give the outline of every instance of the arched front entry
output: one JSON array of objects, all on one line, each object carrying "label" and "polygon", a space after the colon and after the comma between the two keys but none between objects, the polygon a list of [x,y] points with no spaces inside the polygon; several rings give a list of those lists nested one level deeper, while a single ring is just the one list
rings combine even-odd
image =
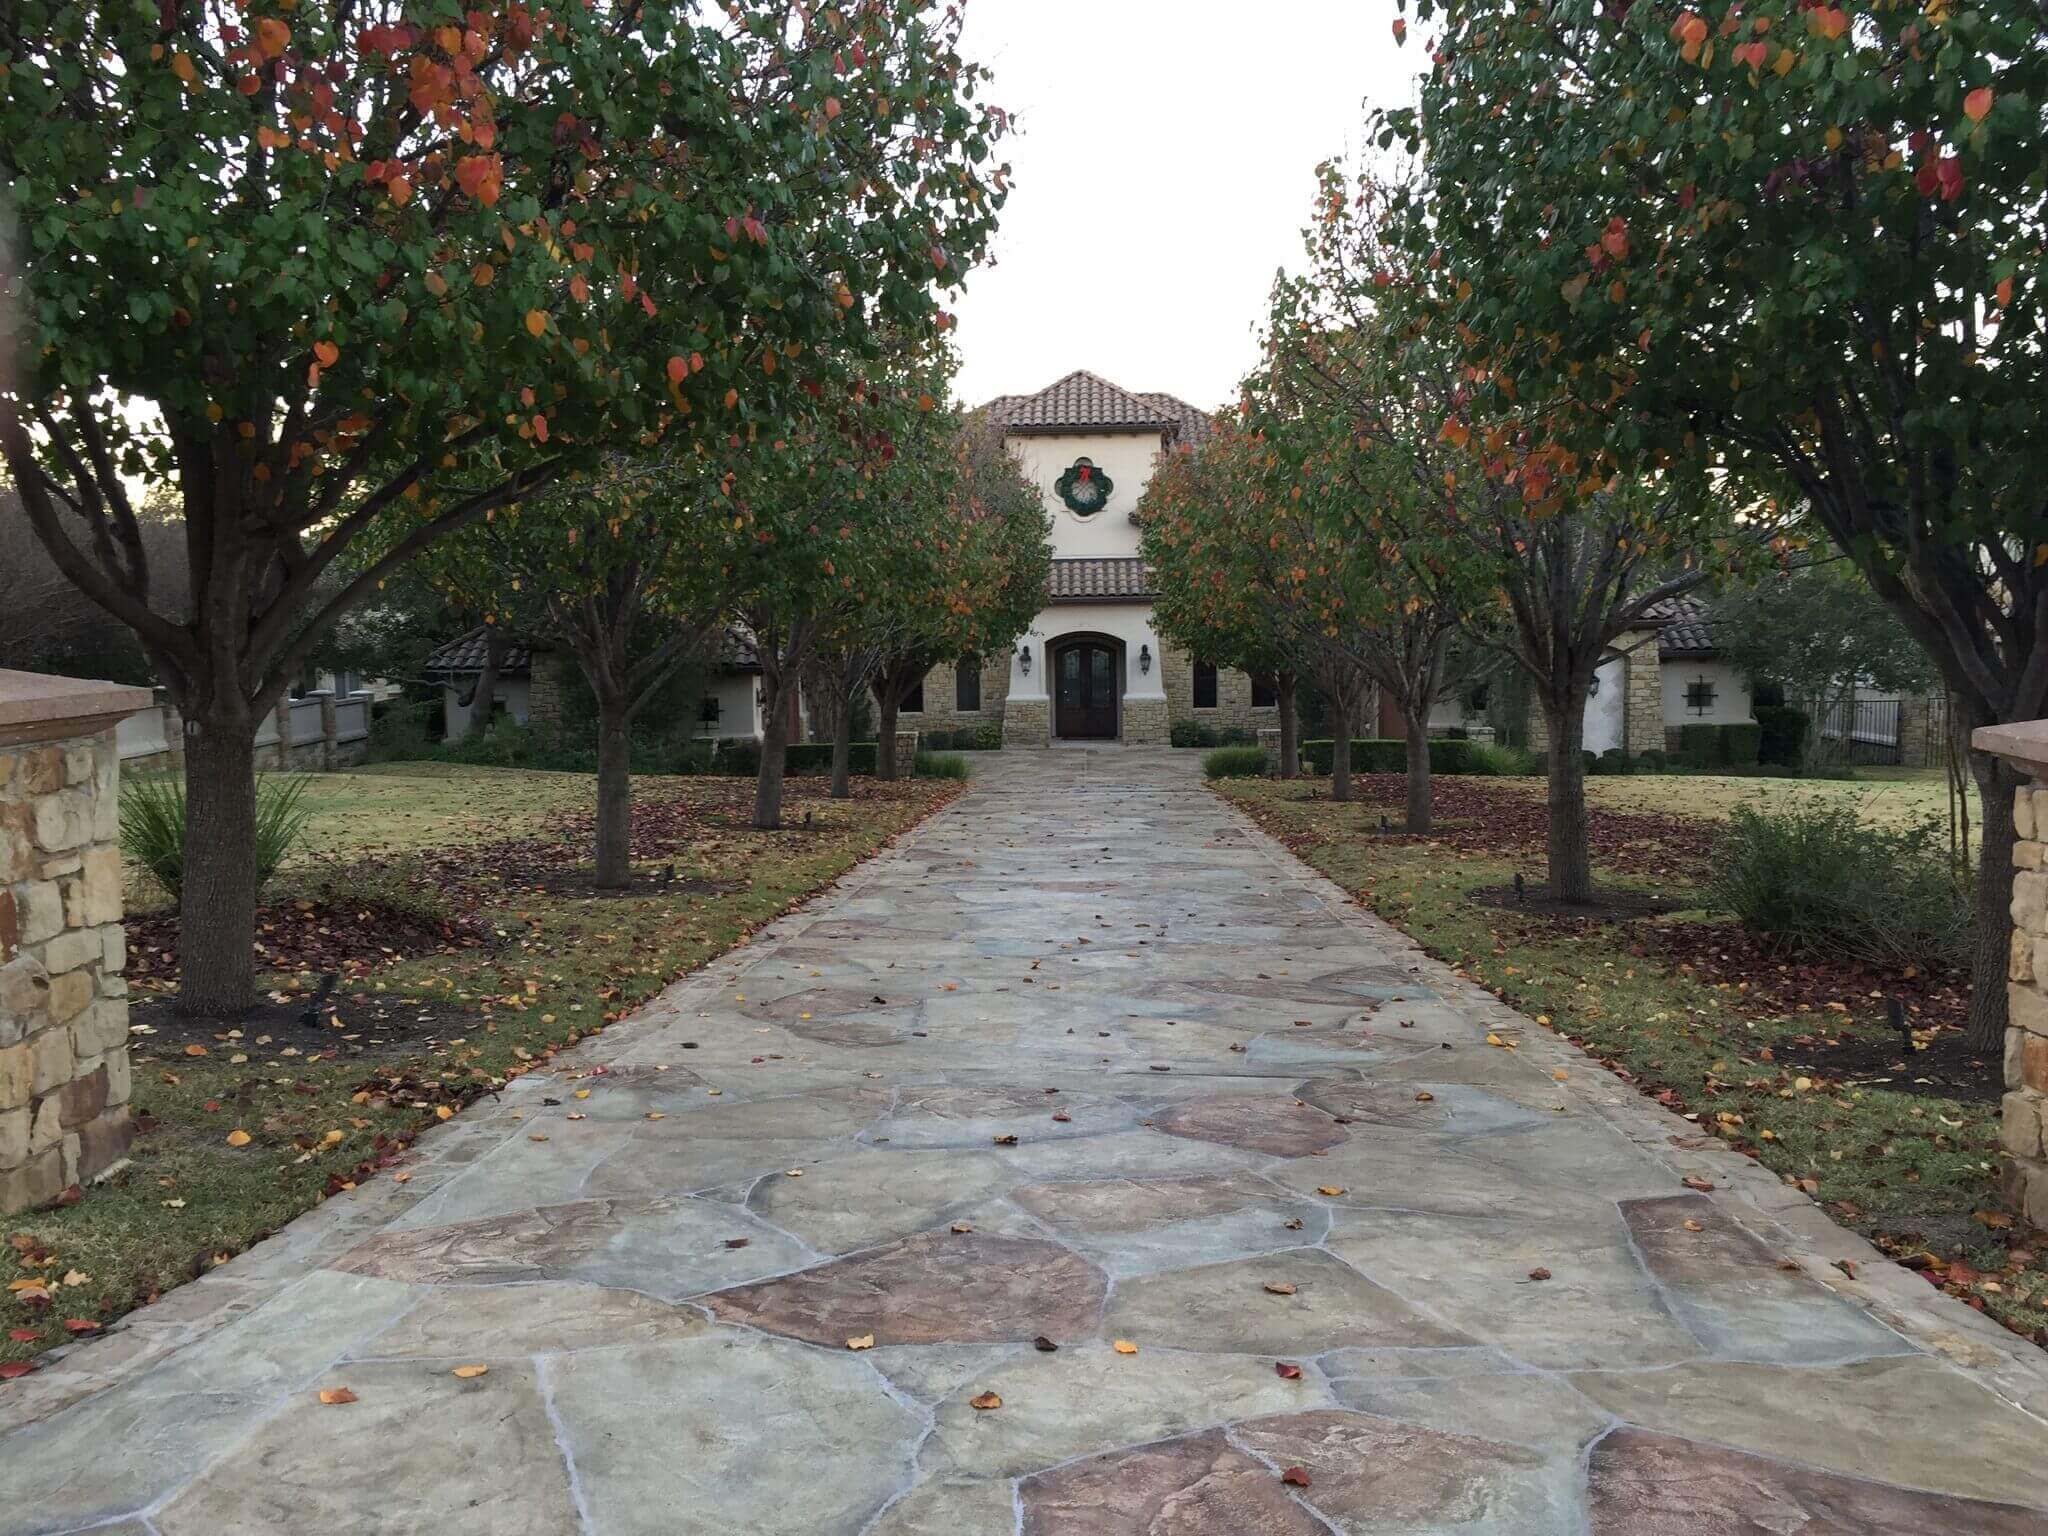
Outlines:
[{"label": "arched front entry", "polygon": [[1105,634],[1074,634],[1059,637],[1048,646],[1053,700],[1053,735],[1060,740],[1116,740],[1120,733],[1120,711],[1124,673],[1123,642]]}]

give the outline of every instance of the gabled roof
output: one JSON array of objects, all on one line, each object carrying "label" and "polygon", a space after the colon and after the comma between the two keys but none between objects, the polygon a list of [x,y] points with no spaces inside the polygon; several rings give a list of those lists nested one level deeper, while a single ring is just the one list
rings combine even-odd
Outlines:
[{"label": "gabled roof", "polygon": [[1147,599],[1156,596],[1156,586],[1143,560],[1135,557],[1053,559],[1047,597],[1053,602],[1091,602]]},{"label": "gabled roof", "polygon": [[988,417],[1011,434],[1089,431],[1158,433],[1179,436],[1195,421],[1205,421],[1203,413],[1167,394],[1128,392],[1093,373],[1078,369],[1035,394],[999,396],[985,407]]},{"label": "gabled roof", "polygon": [[1698,599],[1687,595],[1662,600],[1646,611],[1645,618],[1659,626],[1658,647],[1660,659],[1708,659],[1718,654],[1719,648],[1715,640],[1709,609]]},{"label": "gabled roof", "polygon": [[[487,646],[487,627],[480,626],[438,647],[426,658],[424,670],[430,675],[459,675],[480,673],[485,665]],[[531,658],[530,648],[525,642],[515,640],[510,643],[501,662],[501,675],[523,675],[529,671]]]}]

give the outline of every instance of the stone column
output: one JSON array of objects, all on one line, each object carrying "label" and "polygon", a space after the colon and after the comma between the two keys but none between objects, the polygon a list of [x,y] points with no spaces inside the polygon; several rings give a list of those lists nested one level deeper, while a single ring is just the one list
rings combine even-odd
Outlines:
[{"label": "stone column", "polygon": [[2014,884],[2010,909],[2012,923],[2008,992],[2010,1014],[2005,1043],[2001,1141],[2007,1160],[2004,1177],[2007,1201],[2037,1226],[2048,1226],[2048,720],[1979,729],[1972,734],[1972,748],[2006,759],[2034,781],[2015,793]]},{"label": "stone column", "polygon": [[1660,652],[1655,632],[1629,631],[1617,644],[1625,653],[1624,670],[1626,688],[1623,748],[1633,758],[1646,752],[1664,750],[1666,744]]},{"label": "stone column", "polygon": [[152,705],[147,689],[0,670],[0,1215],[48,1204],[69,1188],[101,1177],[124,1161],[130,1140],[128,1031],[122,917],[123,886],[118,837],[116,722]]}]

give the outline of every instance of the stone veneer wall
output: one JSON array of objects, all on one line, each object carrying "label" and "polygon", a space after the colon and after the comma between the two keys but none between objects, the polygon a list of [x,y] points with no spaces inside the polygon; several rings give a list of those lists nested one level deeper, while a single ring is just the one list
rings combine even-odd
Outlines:
[{"label": "stone veneer wall", "polygon": [[1623,636],[1619,644],[1625,653],[1624,746],[1630,757],[1666,749],[1663,709],[1664,705],[1659,647],[1654,633],[1632,632]]},{"label": "stone veneer wall", "polygon": [[981,709],[965,712],[956,708],[956,663],[947,661],[934,667],[925,677],[922,712],[899,711],[901,719],[925,732],[1003,723],[1009,685],[1011,652],[1008,647],[981,662]]},{"label": "stone veneer wall", "polygon": [[115,721],[151,702],[147,690],[0,671],[0,1214],[47,1205],[69,1188],[101,1177],[124,1162],[131,1138],[122,864],[119,851]]},{"label": "stone veneer wall", "polygon": [[1005,746],[1045,748],[1050,746],[1051,721],[1050,700],[1042,698],[1006,698],[1002,719]]},{"label": "stone veneer wall", "polygon": [[2014,886],[2010,910],[2013,923],[2008,984],[2010,1015],[2005,1045],[2001,1140],[2008,1157],[2006,1177],[2008,1201],[2036,1226],[2048,1226],[2048,785],[2037,779],[2031,787],[2019,789],[2015,797]]},{"label": "stone veneer wall", "polygon": [[1167,712],[1169,720],[1192,720],[1208,726],[1275,727],[1278,722],[1277,706],[1255,707],[1252,703],[1252,683],[1247,673],[1229,668],[1218,668],[1217,706],[1196,709],[1193,702],[1193,658],[1185,651],[1163,642],[1160,655],[1161,685],[1167,701]]},{"label": "stone veneer wall", "polygon": [[551,730],[561,725],[567,669],[577,666],[574,657],[568,654],[536,649],[530,653],[528,719],[531,726],[544,730]]}]

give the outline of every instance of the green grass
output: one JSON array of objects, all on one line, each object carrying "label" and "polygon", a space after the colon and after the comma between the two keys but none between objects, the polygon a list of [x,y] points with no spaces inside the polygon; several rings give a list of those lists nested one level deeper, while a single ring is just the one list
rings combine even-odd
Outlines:
[{"label": "green grass", "polygon": [[[479,914],[501,940],[496,947],[392,962],[344,990],[417,1001],[442,1013],[439,1047],[320,1061],[248,1030],[174,1039],[138,1037],[133,1048],[133,1109],[147,1121],[128,1168],[71,1207],[10,1218],[0,1256],[0,1285],[35,1277],[58,1282],[48,1301],[0,1290],[0,1361],[27,1359],[67,1337],[67,1318],[102,1324],[246,1248],[333,1192],[385,1171],[420,1130],[584,1036],[597,1032],[836,878],[951,797],[959,786],[934,780],[860,786],[852,801],[824,799],[822,780],[791,781],[787,808],[810,827],[760,834],[724,813],[752,787],[729,779],[636,781],[637,800],[683,799],[714,809],[673,857],[680,873],[720,885],[716,891],[595,899],[518,892],[411,896]],[[318,857],[363,859],[343,882],[350,895],[369,900],[407,873],[409,850],[495,842],[594,801],[589,776],[408,764],[316,778]],[[312,978],[275,976],[267,984],[298,991]],[[339,1036],[349,1031],[347,996],[338,998]],[[286,870],[281,888],[311,872]]]},{"label": "green grass", "polygon": [[[1467,977],[1579,1044],[1594,1058],[1633,1077],[1635,1085],[1809,1190],[1838,1219],[1901,1255],[1921,1250],[1990,1274],[1994,1289],[1966,1283],[1948,1287],[2028,1336],[2048,1343],[2048,1270],[2030,1267],[2013,1274],[1995,1224],[1998,1106],[1803,1079],[1774,1059],[1792,1037],[1858,1025],[1826,1009],[1774,1019],[1747,1018],[1724,987],[1712,986],[1661,962],[1631,955],[1620,941],[1623,926],[1553,924],[1469,901],[1470,889],[1509,882],[1516,868],[1540,867],[1540,850],[1495,857],[1371,835],[1380,807],[1336,805],[1301,783],[1226,781],[1212,786],[1322,872]],[[1601,789],[1645,785],[1685,792],[1702,779],[1596,781]],[[1670,809],[1656,797],[1626,801],[1630,809]],[[1756,794],[1759,780],[1724,780]],[[1697,912],[1663,920],[1698,921]]]},{"label": "green grass", "polygon": [[[1855,780],[1798,779],[1682,774],[1591,776],[1586,780],[1589,805],[1617,811],[1661,812],[1697,818],[1724,819],[1736,805],[1785,809],[1799,805],[1847,801],[1857,806],[1867,820],[1893,826],[1913,825],[1931,817],[1946,821],[1949,806],[1947,780],[1943,769],[1859,768]],[[1542,778],[1508,780],[1524,793],[1541,797],[1546,789]],[[1973,834],[1979,819],[1979,807],[1973,791],[1970,806]]]}]

